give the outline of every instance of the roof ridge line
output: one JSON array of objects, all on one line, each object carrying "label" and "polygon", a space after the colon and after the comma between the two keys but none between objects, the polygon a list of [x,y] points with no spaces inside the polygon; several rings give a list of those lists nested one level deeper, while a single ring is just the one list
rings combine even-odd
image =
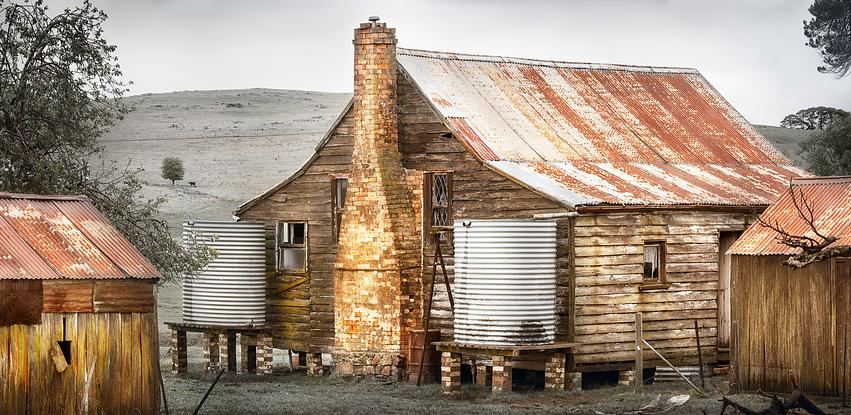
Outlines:
[{"label": "roof ridge line", "polygon": [[840,176],[824,176],[802,177],[792,179],[792,185],[817,184],[844,184],[851,183],[851,175],[844,175]]},{"label": "roof ridge line", "polygon": [[564,68],[598,70],[624,71],[629,72],[674,73],[701,74],[696,68],[664,66],[636,65],[609,63],[579,62],[527,58],[495,55],[486,55],[417,49],[397,48],[397,54],[436,59],[468,60],[497,63],[507,63],[536,66],[560,67]]}]

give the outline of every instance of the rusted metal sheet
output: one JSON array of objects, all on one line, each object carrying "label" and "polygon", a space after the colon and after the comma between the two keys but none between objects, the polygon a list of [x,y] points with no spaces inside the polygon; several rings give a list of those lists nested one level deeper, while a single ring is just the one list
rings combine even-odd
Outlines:
[{"label": "rusted metal sheet", "polygon": [[126,280],[124,281],[95,281],[94,284],[92,301],[95,313],[128,313],[132,312],[145,313],[150,313],[154,311],[155,305],[154,288],[152,282],[148,281],[132,280]]},{"label": "rusted metal sheet", "polygon": [[126,278],[159,278],[159,274],[150,262],[135,249],[85,198],[60,196],[53,198],[47,196],[0,193],[0,279],[53,279],[60,278],[83,279]]},{"label": "rusted metal sheet", "polygon": [[45,313],[93,312],[93,281],[89,280],[83,281],[61,280],[55,280],[51,281],[44,281],[43,286],[43,309]]},{"label": "rusted metal sheet", "polygon": [[156,278],[160,276],[157,270],[116,228],[111,225],[108,219],[89,203],[83,203],[71,201],[55,201],[54,203],[93,244],[106,256],[128,275],[137,278]]},{"label": "rusted metal sheet", "polygon": [[[851,177],[841,177],[807,178],[794,180],[792,184],[797,202],[801,206],[802,197],[813,210],[814,223],[820,234],[839,238],[830,246],[851,246]],[[776,237],[780,236],[773,230],[755,222],[736,242],[727,253],[743,255],[790,255],[798,253],[797,250],[780,243]],[[762,220],[771,224],[777,224],[780,228],[793,235],[815,236],[814,232],[798,212],[791,193],[787,188],[786,192],[761,215]]]},{"label": "rusted metal sheet", "polygon": [[568,63],[397,49],[397,61],[458,138],[487,165],[532,188],[570,206],[611,204],[650,205],[702,204],[711,205],[766,205],[778,196],[789,178],[809,175],[796,168],[761,136],[697,71],[690,69]]},{"label": "rusted metal sheet", "polygon": [[782,168],[778,166],[673,164],[615,163],[561,162],[520,162],[499,160],[486,162],[490,167],[521,182],[532,189],[550,196],[558,201],[571,206],[610,204],[635,205],[692,205],[766,205],[772,202],[788,183],[790,178],[808,174],[801,170]]},{"label": "rusted metal sheet", "polygon": [[32,325],[41,323],[42,303],[42,286],[41,281],[8,280],[0,281],[0,299],[0,327],[16,324]]}]

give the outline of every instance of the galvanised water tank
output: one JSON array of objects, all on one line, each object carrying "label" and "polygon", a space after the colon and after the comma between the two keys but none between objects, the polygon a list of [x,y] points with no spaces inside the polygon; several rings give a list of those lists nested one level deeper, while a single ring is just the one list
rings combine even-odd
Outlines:
[{"label": "galvanised water tank", "polygon": [[230,326],[252,325],[259,326],[265,324],[265,295],[266,265],[265,229],[263,223],[196,221],[183,223],[183,240],[185,245],[193,239],[216,250],[218,255],[199,272],[185,280],[183,286],[183,321],[187,323]]},{"label": "galvanised water tank", "polygon": [[455,284],[453,291],[455,295],[454,340],[459,343],[501,345],[545,344],[554,342],[556,293],[556,246],[557,234],[556,223],[552,221],[498,220],[456,220],[454,224]]}]

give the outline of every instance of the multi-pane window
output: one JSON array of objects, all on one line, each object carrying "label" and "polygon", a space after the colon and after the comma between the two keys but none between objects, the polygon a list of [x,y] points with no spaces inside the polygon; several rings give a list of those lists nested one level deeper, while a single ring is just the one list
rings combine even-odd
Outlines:
[{"label": "multi-pane window", "polygon": [[430,233],[432,226],[452,226],[452,172],[428,172],[424,174],[423,211],[423,218],[424,232],[426,236],[426,241],[430,240]]},{"label": "multi-pane window", "polygon": [[346,178],[336,178],[333,180],[332,199],[332,225],[333,239],[335,243],[338,241],[340,229],[342,221],[342,217],[345,205],[345,200],[348,181]]},{"label": "multi-pane window", "polygon": [[277,224],[276,237],[276,262],[278,271],[302,272],[306,270],[307,246],[307,226],[305,222],[280,222]]},{"label": "multi-pane window", "polygon": [[644,243],[643,277],[644,282],[648,283],[661,283],[665,282],[665,243],[662,241],[649,241]]}]

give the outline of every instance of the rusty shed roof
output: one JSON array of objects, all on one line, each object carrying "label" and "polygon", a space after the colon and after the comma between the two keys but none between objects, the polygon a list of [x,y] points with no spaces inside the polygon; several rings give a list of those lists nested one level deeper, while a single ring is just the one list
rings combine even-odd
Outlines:
[{"label": "rusty shed roof", "polygon": [[160,273],[84,196],[52,196],[0,193],[0,279],[55,279],[60,278],[77,279],[160,278]]},{"label": "rusty shed roof", "polygon": [[764,138],[694,69],[572,63],[398,49],[396,58],[406,74],[458,139],[490,168],[570,207],[600,205],[767,205],[783,191],[790,177],[807,176],[807,172],[795,167]]},{"label": "rusty shed roof", "polygon": [[[812,207],[815,227],[823,235],[839,238],[830,246],[851,246],[851,176],[844,177],[824,177],[797,179],[791,183],[799,205],[802,197]],[[778,233],[755,222],[734,244],[726,253],[730,254],[753,255],[789,255],[798,254],[796,250],[778,242]],[[788,189],[777,201],[770,205],[760,217],[765,223],[773,224],[777,223],[781,229],[794,235],[814,236],[814,232],[800,215],[795,206],[792,194]]]}]

